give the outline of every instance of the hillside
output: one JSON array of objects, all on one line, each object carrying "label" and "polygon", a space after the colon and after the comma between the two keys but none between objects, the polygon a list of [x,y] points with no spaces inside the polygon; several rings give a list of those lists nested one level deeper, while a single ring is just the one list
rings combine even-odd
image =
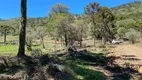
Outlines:
[{"label": "hillside", "polygon": [[[12,26],[16,28],[19,27],[20,19],[18,18],[12,18],[14,19],[4,20],[0,20],[0,24]],[[27,24],[29,25],[30,24],[35,24],[33,23],[39,24],[43,21],[47,20],[45,19],[47,18],[28,18]]]},{"label": "hillside", "polygon": [[112,8],[113,13],[116,15],[131,15],[138,14],[138,15],[142,13],[142,2],[138,1],[136,1],[129,3],[125,4]]},{"label": "hillside", "polygon": [[138,1],[134,1],[134,2],[129,3],[118,6],[111,8],[111,9],[113,13],[116,17],[116,24],[119,28],[120,25],[126,26],[130,23],[140,20],[142,20],[142,2]]},{"label": "hillside", "polygon": [[[142,19],[142,2],[140,1],[135,1],[130,3],[129,3],[118,6],[111,8],[112,11],[115,16],[116,16],[117,20],[117,24],[125,24],[130,23],[138,19]],[[0,24],[3,24],[12,25],[16,27],[17,26],[18,28],[19,24],[19,19],[17,18],[13,18],[15,19],[5,20],[0,19]],[[38,22],[39,24],[42,20],[46,21],[46,18],[28,18],[28,24],[31,23]]]},{"label": "hillside", "polygon": [[[142,2],[140,1],[135,1],[133,2],[132,2],[118,6],[111,8],[112,12],[117,16],[119,17],[123,17],[123,19],[125,18],[129,19],[127,18],[134,18],[135,16],[136,20],[138,18],[142,18]],[[17,22],[20,20],[17,18],[13,18],[15,19],[6,20],[6,21],[5,21],[0,18],[0,23],[6,22],[7,24],[7,21],[8,21],[8,23],[12,23]],[[33,21],[31,20],[40,19],[45,19],[43,18],[28,18],[28,20]]]}]

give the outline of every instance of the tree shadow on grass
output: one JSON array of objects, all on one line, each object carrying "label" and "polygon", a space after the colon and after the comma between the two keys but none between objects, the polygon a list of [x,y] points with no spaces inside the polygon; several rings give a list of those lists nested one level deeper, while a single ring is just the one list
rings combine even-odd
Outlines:
[{"label": "tree shadow on grass", "polygon": [[[89,66],[93,67],[94,66],[98,66],[102,67],[107,70],[111,72],[113,74],[112,77],[113,79],[111,80],[130,80],[131,76],[132,78],[131,74],[139,73],[137,71],[133,70],[134,69],[128,67],[124,68],[119,66],[120,65],[113,64],[113,62],[111,61],[115,60],[115,56],[113,60],[112,57],[107,57],[102,53],[94,53],[87,51],[78,51],[80,52],[72,53],[68,56],[64,56],[64,54],[58,55],[58,56],[63,58],[61,59],[57,57],[50,57],[47,55],[37,55],[39,54],[32,56],[27,56],[21,59],[20,62],[24,61],[24,66],[16,66],[10,67],[0,71],[0,74],[4,74],[3,73],[12,75],[18,72],[18,71],[23,69],[23,67],[26,67],[28,72],[27,71],[28,75],[32,75],[36,70],[37,66],[39,69],[38,65],[40,65],[40,67],[43,67],[49,64],[50,63],[58,64],[69,65],[69,66],[73,71],[76,75],[80,76],[84,79],[82,80],[105,80],[105,75],[101,72],[93,70],[87,67],[89,67]],[[110,67],[108,64],[108,63],[112,63]],[[76,80],[78,79],[74,79],[72,80]]]},{"label": "tree shadow on grass", "polygon": [[[106,70],[110,71],[113,75],[111,76],[112,78],[112,80],[129,80],[131,79],[133,74],[139,74],[138,71],[135,70],[129,67],[122,67],[117,64],[115,64],[115,59],[116,59],[118,58],[114,56],[108,57],[107,57],[102,53],[97,54],[90,52],[86,51],[88,52],[79,51],[81,52],[74,53],[69,56],[66,57],[63,61],[66,63],[71,63],[75,65],[79,65],[92,66],[98,66],[102,67]],[[82,69],[82,67],[76,66],[71,68],[77,73],[85,77],[85,76],[89,76],[89,74],[91,78],[91,76],[95,76],[96,75],[92,75],[90,74],[94,74],[96,73],[90,72],[94,70],[88,71],[86,69]],[[94,79],[92,80],[96,80],[98,79]],[[110,63],[111,65],[108,64]]]},{"label": "tree shadow on grass", "polygon": [[104,75],[103,73],[96,71],[83,67],[75,65],[71,65],[70,67],[71,67],[75,74],[82,77],[83,79],[84,80],[105,80]]},{"label": "tree shadow on grass", "polygon": [[137,71],[129,67],[123,68],[118,65],[114,65],[112,66],[107,66],[104,68],[110,71],[110,72],[114,74],[113,76],[112,74],[112,78],[114,78],[111,80],[130,80],[132,77],[131,73],[132,74],[139,73]]},{"label": "tree shadow on grass", "polygon": [[23,67],[19,66],[14,66],[0,70],[0,74],[2,74],[13,75],[23,69]]},{"label": "tree shadow on grass", "polygon": [[81,52],[77,53],[73,55],[66,57],[66,60],[64,61],[73,61],[73,63],[87,65],[96,66],[94,65],[99,66],[103,66],[107,65],[108,61],[109,63],[109,58],[106,57],[106,55],[105,57],[103,53],[98,53],[96,54],[91,52],[79,53]]}]

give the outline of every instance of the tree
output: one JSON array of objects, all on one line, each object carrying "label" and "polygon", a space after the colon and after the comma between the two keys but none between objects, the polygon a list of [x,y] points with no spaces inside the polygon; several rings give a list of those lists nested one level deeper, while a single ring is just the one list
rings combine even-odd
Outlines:
[{"label": "tree", "polygon": [[96,21],[99,26],[98,28],[95,28],[99,30],[101,34],[100,34],[102,38],[102,45],[103,47],[106,43],[106,41],[110,36],[112,39],[115,31],[114,28],[115,30],[115,26],[113,22],[115,18],[110,9],[106,7],[100,7],[97,13],[96,20],[98,21]]},{"label": "tree", "polygon": [[21,27],[19,38],[19,47],[18,54],[16,55],[20,56],[24,56],[25,54],[25,44],[26,34],[26,30],[27,16],[27,0],[21,0],[21,15],[20,19]]},{"label": "tree", "polygon": [[28,24],[27,30],[27,34],[29,34],[31,35],[27,35],[26,38],[27,38],[26,41],[27,49],[32,50],[32,47],[31,49],[33,39],[40,39],[41,43],[43,47],[44,48],[45,48],[44,39],[44,38],[47,34],[47,29],[46,25],[45,20],[44,18],[30,18],[32,19],[28,19],[28,21],[27,26]]},{"label": "tree", "polygon": [[70,23],[72,19],[73,18],[69,16],[68,9],[70,9],[66,6],[62,4],[57,4],[53,6],[51,12],[49,13],[49,17],[47,25],[47,28],[48,26],[47,30],[51,35],[57,38],[61,38],[61,40],[63,36],[65,42],[66,48],[68,45],[68,41],[69,43],[68,39],[68,35],[67,34],[68,28],[67,28],[69,25],[69,21]]},{"label": "tree", "polygon": [[7,25],[0,25],[0,31],[3,33],[4,37],[4,41],[5,45],[7,40],[6,39],[6,37],[8,32],[16,30],[12,27]]},{"label": "tree", "polygon": [[80,20],[76,20],[75,25],[76,23],[76,32],[78,33],[75,33],[76,37],[76,40],[79,41],[80,45],[81,48],[82,46],[83,37],[84,39],[86,36],[87,28],[88,28],[87,24],[84,19],[83,21],[82,18]]},{"label": "tree", "polygon": [[44,26],[39,26],[36,28],[36,32],[38,39],[39,37],[43,48],[45,48],[44,39],[44,38],[47,34],[47,28]]},{"label": "tree", "polygon": [[50,17],[56,14],[64,13],[68,13],[69,8],[67,8],[69,7],[63,4],[58,4],[60,3],[56,4],[53,6],[52,7],[51,12],[49,12],[48,16]]},{"label": "tree", "polygon": [[137,38],[137,32],[133,29],[129,29],[127,33],[126,31],[126,36],[132,43],[133,44],[134,44]]},{"label": "tree", "polygon": [[26,42],[27,50],[32,51],[32,47],[33,39],[35,39],[37,36],[36,31],[35,33],[34,29],[30,26],[28,27],[27,28],[26,34],[27,32],[26,38]]},{"label": "tree", "polygon": [[91,3],[85,7],[85,10],[84,10],[87,15],[89,15],[90,19],[90,20],[93,24],[93,33],[94,43],[94,47],[95,45],[95,34],[94,36],[96,23],[95,20],[95,18],[94,18],[100,7],[99,4],[94,2],[95,3]]},{"label": "tree", "polygon": [[69,40],[69,30],[70,22],[69,24],[68,14],[62,13],[60,14],[54,16],[56,16],[58,20],[57,23],[58,23],[56,27],[57,27],[56,30],[58,35],[56,36],[58,37],[62,37],[63,36],[65,43],[66,48],[68,46],[70,41]]},{"label": "tree", "polygon": [[122,39],[123,39],[127,29],[124,27],[120,27],[119,29],[118,27],[117,34],[121,40]]},{"label": "tree", "polygon": [[142,39],[142,23],[141,19],[136,19],[135,22],[130,23],[128,24],[128,28],[132,28],[140,32],[141,37]]}]

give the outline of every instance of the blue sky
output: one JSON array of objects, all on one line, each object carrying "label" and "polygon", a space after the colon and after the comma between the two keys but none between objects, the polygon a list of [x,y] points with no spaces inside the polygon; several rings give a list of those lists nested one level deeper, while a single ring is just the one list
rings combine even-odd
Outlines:
[{"label": "blue sky", "polygon": [[[51,8],[54,4],[61,3],[66,5],[70,8],[70,12],[77,14],[80,14],[84,12],[84,7],[88,4],[92,2],[96,2],[100,3],[101,6],[113,7],[118,6],[122,4],[123,4],[134,1],[135,0],[27,0],[28,2],[28,14],[27,12],[28,17],[46,17],[48,12],[52,9]],[[1,0],[0,3],[0,18],[5,19],[16,18],[20,16],[20,1],[22,0]]]}]

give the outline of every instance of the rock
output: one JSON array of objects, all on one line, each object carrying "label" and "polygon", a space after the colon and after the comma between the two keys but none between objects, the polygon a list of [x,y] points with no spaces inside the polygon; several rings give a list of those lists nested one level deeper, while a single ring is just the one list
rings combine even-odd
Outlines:
[{"label": "rock", "polygon": [[0,70],[3,70],[6,66],[2,63],[0,63]]},{"label": "rock", "polygon": [[25,72],[21,71],[19,72],[18,72],[14,75],[1,74],[0,76],[0,80],[25,80]]},{"label": "rock", "polygon": [[140,73],[142,73],[142,67],[140,67],[138,71]]},{"label": "rock", "polygon": [[4,58],[0,58],[0,70],[4,69],[4,68],[8,67],[8,65],[5,59]]},{"label": "rock", "polygon": [[107,53],[107,57],[110,57],[115,55],[112,53],[108,54]]},{"label": "rock", "polygon": [[[72,70],[62,65],[56,64],[51,64],[48,66],[47,73],[53,77],[57,80],[67,80],[74,77],[75,75]],[[63,78],[65,79],[62,79]]]},{"label": "rock", "polygon": [[43,70],[39,68],[40,69],[36,69],[34,73],[32,74],[33,78],[32,76],[31,80],[46,80],[46,78],[44,74],[44,71]]}]

